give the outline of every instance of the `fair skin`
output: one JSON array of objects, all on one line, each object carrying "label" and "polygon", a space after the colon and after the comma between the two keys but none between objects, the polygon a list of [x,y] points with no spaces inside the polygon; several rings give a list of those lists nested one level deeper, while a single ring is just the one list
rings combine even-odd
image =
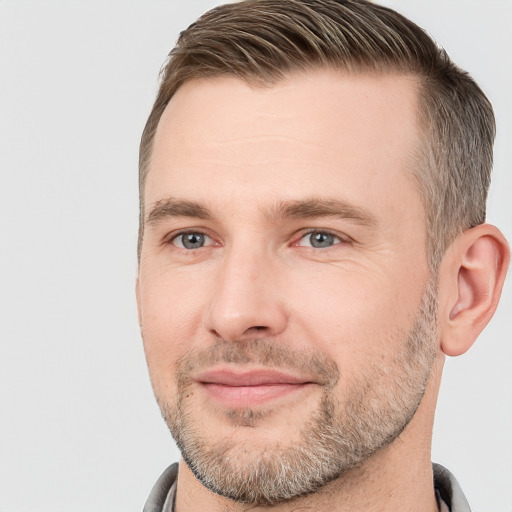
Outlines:
[{"label": "fair skin", "polygon": [[[426,250],[425,212],[410,171],[413,151],[418,142],[416,82],[413,77],[390,75],[346,75],[326,70],[292,77],[272,87],[253,88],[234,78],[197,79],[182,86],[169,104],[158,126],[145,192],[146,220],[137,287],[139,315],[152,382],[160,404],[174,412],[179,393],[190,425],[200,433],[203,444],[214,447],[229,441],[233,467],[301,443],[301,432],[316,413],[327,392],[340,412],[349,400],[349,390],[360,391],[367,384],[385,392],[368,392],[371,403],[385,403],[399,385],[395,379],[406,333],[411,331],[430,276]],[[495,310],[508,260],[507,245],[495,227],[484,225],[467,231],[452,244],[439,269],[439,334],[430,340],[434,357],[426,375],[426,390],[410,422],[396,439],[369,455],[355,467],[309,495],[273,505],[272,510],[359,511],[436,511],[429,446],[444,354],[456,355],[467,350]],[[336,367],[337,380],[322,380],[323,373],[305,365],[284,365],[276,369],[271,363],[198,359],[220,340],[228,348],[263,341],[300,357],[312,357]],[[181,460],[176,505],[177,512],[265,510],[265,505],[240,504],[207,489]],[[180,364],[192,353],[197,364],[186,372]],[[186,379],[186,387],[180,388],[176,373]]]}]

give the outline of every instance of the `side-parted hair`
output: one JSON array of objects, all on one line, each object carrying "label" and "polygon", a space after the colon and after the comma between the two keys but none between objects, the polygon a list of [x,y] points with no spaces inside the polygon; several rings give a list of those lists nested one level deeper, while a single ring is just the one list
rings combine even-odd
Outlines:
[{"label": "side-parted hair", "polygon": [[458,234],[485,221],[486,200],[492,166],[495,123],[492,107],[486,96],[468,73],[458,68],[424,30],[394,10],[363,0],[247,0],[220,6],[206,13],[181,34],[162,71],[159,91],[142,135],[139,160],[140,221],[138,250],[140,258],[144,229],[144,185],[151,163],[152,146],[159,121],[168,103],[182,84],[194,79],[223,76],[236,77],[253,86],[270,87],[293,73],[325,68],[354,73],[395,73],[413,76],[418,80],[419,105],[418,120],[421,142],[416,151],[416,162],[411,170],[422,196],[427,220],[427,251],[431,268],[436,269],[446,249]]}]

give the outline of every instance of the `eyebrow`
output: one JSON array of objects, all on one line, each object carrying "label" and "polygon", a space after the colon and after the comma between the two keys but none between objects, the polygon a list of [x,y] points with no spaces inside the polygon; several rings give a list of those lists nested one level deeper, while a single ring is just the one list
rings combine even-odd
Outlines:
[{"label": "eyebrow", "polygon": [[303,200],[297,200],[287,201],[279,204],[270,209],[265,215],[269,221],[276,221],[288,218],[297,219],[310,219],[326,217],[331,217],[343,219],[349,219],[366,226],[373,227],[377,225],[377,218],[370,211],[363,207],[354,205],[342,200],[336,199],[314,198]]},{"label": "eyebrow", "polygon": [[157,201],[151,208],[145,222],[149,225],[153,225],[166,218],[179,217],[190,217],[208,220],[213,218],[213,216],[209,210],[205,207],[196,202],[184,200],[178,200],[172,197]]},{"label": "eyebrow", "polygon": [[[263,214],[267,221],[273,223],[288,219],[311,219],[329,217],[352,220],[362,225],[373,227],[377,225],[377,219],[370,211],[363,207],[354,205],[340,199],[316,198],[309,198],[302,200],[292,200],[279,203],[268,209],[263,210]],[[215,217],[208,208],[197,202],[170,197],[158,201],[153,205],[146,219],[147,225],[153,225],[166,218],[183,217],[211,220]]]}]

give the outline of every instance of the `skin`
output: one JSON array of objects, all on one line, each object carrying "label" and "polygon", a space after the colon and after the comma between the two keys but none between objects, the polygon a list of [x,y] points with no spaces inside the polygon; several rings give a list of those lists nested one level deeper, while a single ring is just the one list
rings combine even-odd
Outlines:
[{"label": "skin", "polygon": [[[219,340],[234,344],[265,339],[298,353],[318,354],[334,362],[342,378],[336,381],[331,392],[340,405],[347,402],[347,389],[370,365],[390,369],[403,347],[403,335],[411,329],[430,275],[426,253],[425,211],[410,172],[414,148],[418,144],[416,80],[412,77],[391,75],[347,75],[325,70],[305,75],[295,75],[271,88],[252,88],[234,78],[197,79],[183,85],[170,102],[160,122],[155,139],[152,162],[145,189],[146,221],[137,286],[139,316],[152,383],[160,404],[177,402],[178,388],[174,371],[188,353],[205,351]],[[422,401],[411,422],[395,441],[376,452],[359,466],[312,495],[274,506],[273,510],[399,510],[437,511],[433,490],[430,451],[432,425],[445,351],[453,356],[466,350],[491,316],[496,305],[508,256],[506,244],[496,229],[479,227],[457,240],[440,268],[440,334],[434,341],[435,360]],[[317,381],[263,401],[254,389],[242,397],[220,398],[205,385],[193,381],[187,389],[188,412],[212,445],[228,438],[238,447],[240,457],[273,447],[297,443],[300,429],[311,418],[322,396],[322,384]],[[178,511],[265,510],[229,500],[207,490],[181,461],[176,505]],[[312,200],[343,201],[343,215],[280,216],[275,205]],[[334,234],[330,247],[311,248],[310,230]],[[204,247],[184,249],[182,232],[206,234]],[[159,208],[170,200],[194,202],[203,209]],[[250,410],[260,414],[253,422],[228,412]],[[250,364],[237,364],[236,371],[255,370]],[[468,269],[470,251],[477,277]],[[493,287],[485,304],[482,289]],[[314,379],[301,369],[295,377]]]}]

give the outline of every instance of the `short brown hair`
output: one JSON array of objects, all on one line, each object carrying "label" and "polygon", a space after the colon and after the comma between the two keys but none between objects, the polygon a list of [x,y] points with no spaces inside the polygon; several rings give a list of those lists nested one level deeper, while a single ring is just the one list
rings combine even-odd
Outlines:
[{"label": "short brown hair", "polygon": [[486,200],[492,165],[495,122],[491,104],[472,78],[452,62],[445,51],[437,45],[425,31],[394,10],[363,0],[246,0],[217,7],[208,12],[181,34],[165,65],[158,94],[141,138],[139,164],[140,216],[139,239],[139,257],[141,249],[144,226],[144,185],[150,164],[153,140],[161,115],[178,88],[185,82],[199,78],[222,76],[234,76],[252,85],[270,86],[295,71],[306,71],[321,67],[353,72],[396,72],[416,76],[419,82],[419,123],[424,134],[421,146],[418,150],[416,167],[412,170],[422,195],[427,218],[428,263],[435,269],[447,247],[460,232],[485,221]]}]

